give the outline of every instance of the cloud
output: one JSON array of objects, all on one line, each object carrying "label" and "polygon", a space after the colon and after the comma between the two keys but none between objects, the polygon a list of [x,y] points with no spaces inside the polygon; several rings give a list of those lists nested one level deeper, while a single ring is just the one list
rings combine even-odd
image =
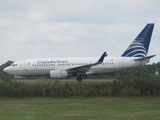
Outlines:
[{"label": "cloud", "polygon": [[27,35],[28,37],[27,33],[23,32],[17,32],[19,33],[11,32],[6,32],[5,35],[6,40],[11,42],[14,43],[14,42],[17,43],[22,42],[26,40],[27,40]]},{"label": "cloud", "polygon": [[51,34],[47,37],[49,37],[49,41],[50,40],[54,43],[58,43],[66,41],[74,41],[74,38],[70,36],[55,36],[52,34]]},{"label": "cloud", "polygon": [[13,23],[13,21],[8,19],[2,18],[0,18],[0,28],[4,27],[2,28],[9,26]]},{"label": "cloud", "polygon": [[158,46],[159,42],[160,34],[159,35],[160,27],[159,0],[149,1],[151,0],[138,0],[132,1],[124,0],[123,2],[118,0],[107,1],[105,0],[67,0],[69,1],[63,0],[58,1],[54,0],[33,0],[22,1],[16,0],[7,0],[3,1],[0,1],[0,46],[0,53],[2,56],[0,63],[4,63],[9,59],[16,60],[39,57],[68,57],[72,56],[76,57],[81,56],[97,56],[101,55],[104,51],[108,51],[109,55],[123,52],[139,33],[148,22],[152,22],[155,23],[155,28],[153,34],[149,52],[151,54],[157,54],[157,57],[154,58],[154,61],[160,61],[158,56],[160,50]]},{"label": "cloud", "polygon": [[42,21],[44,18],[44,14],[36,11],[30,11],[32,12],[29,12],[28,11],[27,16],[29,19],[37,22],[38,21]]}]

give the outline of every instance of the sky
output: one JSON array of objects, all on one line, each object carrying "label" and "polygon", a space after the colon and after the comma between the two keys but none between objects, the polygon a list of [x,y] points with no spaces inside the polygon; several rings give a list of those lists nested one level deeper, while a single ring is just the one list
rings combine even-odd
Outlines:
[{"label": "sky", "polygon": [[1,54],[0,65],[6,62],[9,60],[16,61],[33,58],[47,58],[80,57],[100,57],[106,50],[109,56],[120,56],[137,36],[146,25],[148,23],[155,23],[149,50],[148,55],[158,55],[151,59],[150,64],[160,62],[160,17],[160,0],[0,0],[0,56]]}]

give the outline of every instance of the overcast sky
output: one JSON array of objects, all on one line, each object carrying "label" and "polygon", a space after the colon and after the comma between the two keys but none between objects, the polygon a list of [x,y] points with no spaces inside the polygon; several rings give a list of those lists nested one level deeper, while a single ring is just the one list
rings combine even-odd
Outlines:
[{"label": "overcast sky", "polygon": [[145,26],[148,23],[155,23],[154,32],[153,30],[151,45],[150,43],[149,55],[157,54],[157,56],[150,61],[151,65],[154,61],[155,63],[160,62],[160,0],[0,0],[0,56],[1,54],[0,64],[2,64],[9,60],[16,61],[31,58],[72,57],[100,57],[105,50],[111,56],[120,56]]}]

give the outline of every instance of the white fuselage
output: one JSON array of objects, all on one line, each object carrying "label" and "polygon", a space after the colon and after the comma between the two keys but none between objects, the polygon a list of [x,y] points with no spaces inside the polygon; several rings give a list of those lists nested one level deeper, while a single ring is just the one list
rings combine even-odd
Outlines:
[{"label": "white fuselage", "polygon": [[17,76],[43,76],[50,75],[50,71],[55,70],[64,70],[68,72],[68,74],[75,75],[83,75],[98,74],[102,74],[120,71],[126,69],[142,65],[146,64],[149,61],[147,60],[139,61],[135,61],[133,57],[105,57],[103,63],[93,66],[92,66],[89,68],[83,68],[83,70],[73,71],[71,70],[74,68],[91,64],[95,63],[99,58],[97,57],[89,57],[87,58],[47,58],[35,59],[31,59],[20,61],[14,63],[10,66],[4,69],[5,72],[12,75]]}]

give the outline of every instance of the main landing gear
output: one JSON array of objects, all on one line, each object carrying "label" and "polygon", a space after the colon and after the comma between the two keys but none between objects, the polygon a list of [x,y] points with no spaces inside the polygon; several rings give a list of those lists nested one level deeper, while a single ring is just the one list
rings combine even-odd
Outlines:
[{"label": "main landing gear", "polygon": [[82,81],[83,78],[80,76],[78,76],[77,79],[78,82]]}]

